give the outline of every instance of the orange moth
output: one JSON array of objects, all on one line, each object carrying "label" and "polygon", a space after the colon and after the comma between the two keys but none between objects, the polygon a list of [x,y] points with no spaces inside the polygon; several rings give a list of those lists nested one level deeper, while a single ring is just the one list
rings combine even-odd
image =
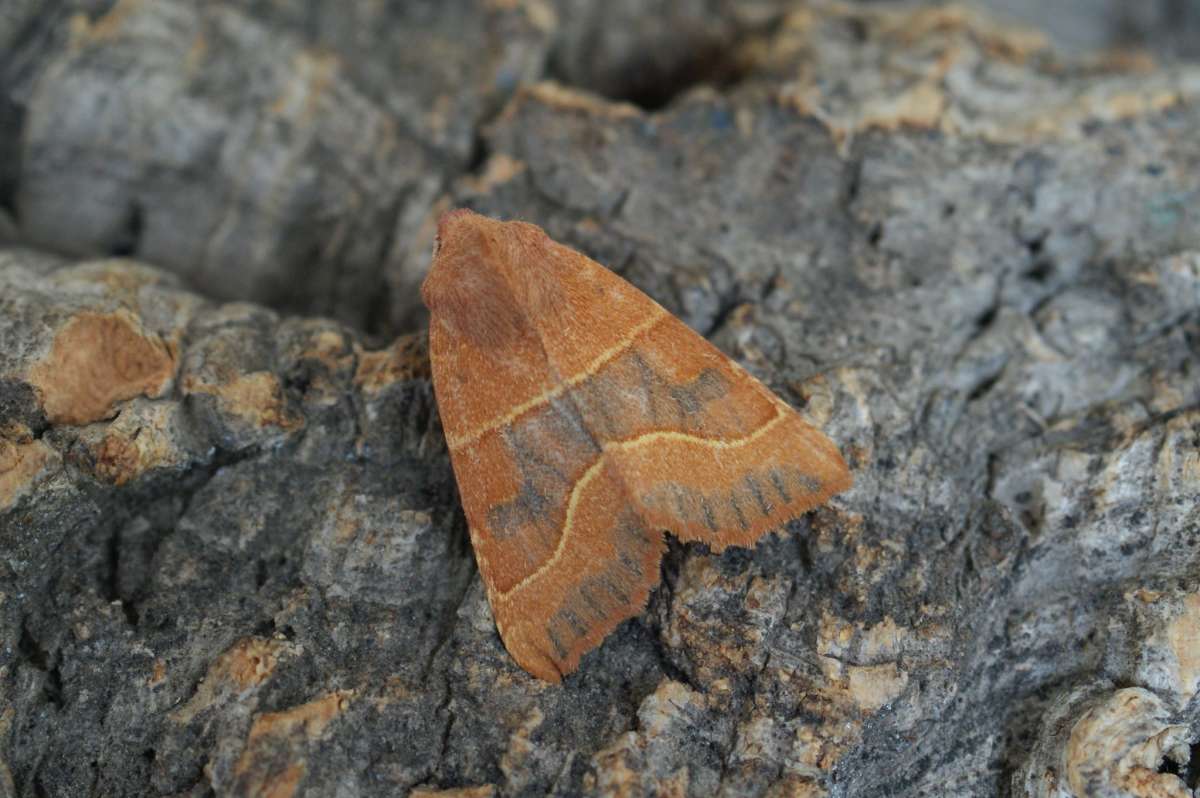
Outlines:
[{"label": "orange moth", "polygon": [[430,353],[435,393],[478,564],[501,638],[517,663],[533,675],[556,683],[623,620],[640,613],[658,580],[666,530],[685,541],[702,541],[715,551],[754,544],[761,536],[851,486],[851,475],[833,443],[748,373],[642,292],[591,259],[556,242],[531,223],[497,221],[460,208],[440,218],[432,266],[421,291],[430,313]]}]

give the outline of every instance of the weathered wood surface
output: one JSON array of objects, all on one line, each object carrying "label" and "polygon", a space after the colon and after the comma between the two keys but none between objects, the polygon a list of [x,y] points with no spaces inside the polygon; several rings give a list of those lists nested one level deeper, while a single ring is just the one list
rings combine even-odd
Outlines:
[{"label": "weathered wood surface", "polygon": [[[430,4],[20,0],[0,11],[0,567],[0,795],[389,795],[471,787],[470,795],[1188,795],[1196,781],[1200,663],[1200,67],[1131,56],[1062,58],[1044,39],[954,7],[698,2],[614,4],[604,16],[583,0]],[[438,211],[460,203],[497,216],[526,218],[625,275],[775,388],[838,442],[856,474],[854,489],[748,552],[673,546],[648,611],[623,625],[559,687],[535,681],[500,646],[471,554],[428,381],[416,296]],[[639,101],[643,108],[568,88],[568,83]]]}]

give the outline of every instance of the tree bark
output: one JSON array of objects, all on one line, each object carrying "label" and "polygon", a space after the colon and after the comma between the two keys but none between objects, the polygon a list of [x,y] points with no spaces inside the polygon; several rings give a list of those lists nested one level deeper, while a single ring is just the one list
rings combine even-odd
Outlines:
[{"label": "tree bark", "polygon": [[[428,4],[64,0],[14,4],[0,15],[0,747],[0,796],[283,795],[840,795],[1186,796],[1200,777],[1200,577],[1200,136],[1200,66],[1128,54],[1064,56],[1044,37],[959,6],[697,1],[595,4],[575,0]],[[515,666],[499,641],[474,563],[429,381],[418,296],[438,212],[456,206],[533,222],[631,280],[802,410],[839,445],[856,477],[853,490],[746,551],[672,545],[648,609],[612,634],[560,687],[539,682]]]}]

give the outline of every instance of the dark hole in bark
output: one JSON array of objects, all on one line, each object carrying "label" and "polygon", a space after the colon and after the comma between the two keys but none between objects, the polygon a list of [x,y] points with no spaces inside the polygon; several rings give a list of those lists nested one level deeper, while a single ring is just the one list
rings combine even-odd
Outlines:
[{"label": "dark hole in bark", "polygon": [[1046,258],[1038,258],[1024,274],[1025,278],[1041,283],[1046,282],[1053,274],[1054,270],[1054,266],[1053,262]]},{"label": "dark hole in bark", "polygon": [[118,257],[134,256],[138,250],[144,227],[144,212],[140,203],[134,202],[130,204],[124,228],[112,243],[109,248],[110,255]]},{"label": "dark hole in bark", "polygon": [[871,247],[878,247],[881,240],[883,232],[881,224],[877,223],[870,228],[868,235],[868,242]]},{"label": "dark hole in bark", "polygon": [[603,52],[604,44],[588,40],[580,51],[577,43],[561,42],[551,57],[549,73],[556,80],[594,92],[612,100],[628,102],[648,112],[661,109],[692,88],[703,85],[725,88],[737,82],[744,71],[739,61],[734,37],[718,36],[709,31],[657,31],[648,33],[633,45],[622,48],[628,55],[623,59]]},{"label": "dark hole in bark", "polygon": [[1200,783],[1200,743],[1193,743],[1189,749],[1189,760],[1185,763],[1180,763],[1169,757],[1164,757],[1158,768],[1159,773],[1175,775],[1185,783],[1189,789],[1195,789]]},{"label": "dark hole in bark", "polygon": [[0,209],[10,214],[14,220],[18,219],[16,197],[20,163],[20,143],[25,114],[24,109],[20,107],[4,94],[0,92],[0,120],[6,120],[0,126]]}]

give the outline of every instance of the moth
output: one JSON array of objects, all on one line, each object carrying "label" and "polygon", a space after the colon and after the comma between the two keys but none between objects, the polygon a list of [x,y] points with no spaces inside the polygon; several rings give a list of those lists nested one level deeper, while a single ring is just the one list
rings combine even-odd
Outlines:
[{"label": "moth", "polygon": [[554,683],[577,668],[582,655],[598,645],[620,622],[641,612],[658,580],[666,530],[682,541],[704,541],[713,551],[754,544],[761,536],[851,486],[852,476],[834,444],[746,371],[641,291],[588,257],[550,239],[538,226],[518,221],[502,222],[459,208],[440,217],[432,265],[420,291],[430,314],[429,342],[434,390],[477,562],[501,639],[516,662],[532,675]]}]

